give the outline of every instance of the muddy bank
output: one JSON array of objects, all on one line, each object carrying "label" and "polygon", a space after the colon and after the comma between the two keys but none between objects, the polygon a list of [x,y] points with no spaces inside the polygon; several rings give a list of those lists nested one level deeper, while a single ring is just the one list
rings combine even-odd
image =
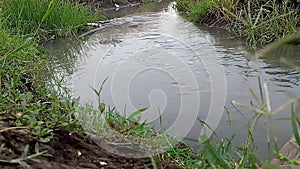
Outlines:
[{"label": "muddy bank", "polygon": [[[49,143],[42,143],[37,141],[29,135],[25,134],[19,129],[13,129],[9,130],[12,126],[7,125],[13,116],[7,114],[7,117],[1,125],[0,128],[0,146],[1,144],[0,152],[0,168],[8,169],[23,168],[28,165],[33,169],[38,169],[42,168],[47,169],[74,169],[72,168],[80,169],[93,168],[91,169],[102,168],[118,169],[121,168],[153,168],[153,166],[150,158],[133,158],[115,155],[95,144],[90,137],[85,134],[77,133],[72,133],[66,130],[61,129],[54,132],[54,136]],[[29,149],[27,157],[36,154],[34,146],[37,142],[39,145],[39,152],[46,151],[48,152],[44,155],[21,160],[20,163],[12,161],[21,157],[24,152],[24,147],[29,144]],[[158,162],[157,165],[160,168],[168,168],[172,169],[179,168],[172,164],[165,162]]]}]

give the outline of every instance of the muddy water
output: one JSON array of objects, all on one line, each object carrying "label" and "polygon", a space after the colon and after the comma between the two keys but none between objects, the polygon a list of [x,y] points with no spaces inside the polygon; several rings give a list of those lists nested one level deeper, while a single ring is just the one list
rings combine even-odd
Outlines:
[{"label": "muddy water", "polygon": [[[200,145],[197,141],[200,134],[211,134],[210,130],[199,122],[203,121],[215,129],[220,138],[228,138],[234,133],[238,133],[234,141],[236,145],[241,144],[245,139],[250,118],[254,116],[253,111],[243,108],[235,109],[231,103],[232,99],[249,106],[251,100],[255,106],[259,106],[248,90],[251,86],[258,94],[258,75],[262,82],[267,84],[272,110],[276,109],[293,97],[287,93],[300,96],[300,75],[286,66],[279,62],[279,57],[285,57],[300,65],[300,53],[299,46],[288,45],[272,54],[267,59],[255,60],[248,59],[242,42],[220,30],[202,26],[197,26],[181,17],[171,4],[166,8],[154,7],[156,12],[146,12],[137,9],[138,13],[132,14],[125,12],[126,16],[113,20],[97,33],[81,39],[61,39],[47,44],[48,51],[53,58],[53,62],[62,73],[67,75],[67,81],[75,97],[80,97],[82,103],[92,103],[96,105],[97,99],[90,87],[99,88],[103,80],[108,77],[102,93],[102,99],[107,105],[115,106],[120,113],[126,109],[127,114],[141,108],[149,108],[142,115],[142,119],[159,131],[162,127],[166,129],[170,135],[186,141],[194,147]],[[289,107],[274,117],[274,125],[279,141],[279,146],[283,145],[291,135],[290,122],[282,119],[290,116]],[[266,158],[267,150],[265,127],[262,121],[258,121],[255,132],[256,143],[262,151],[261,155]],[[226,113],[224,106],[230,113]],[[162,125],[160,121],[160,115],[162,119]],[[118,16],[114,12],[113,16]]]}]

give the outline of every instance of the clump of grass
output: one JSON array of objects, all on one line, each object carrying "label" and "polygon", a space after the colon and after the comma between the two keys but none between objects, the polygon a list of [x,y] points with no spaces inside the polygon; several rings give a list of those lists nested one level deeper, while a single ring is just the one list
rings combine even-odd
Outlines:
[{"label": "clump of grass", "polygon": [[202,23],[206,23],[214,25],[218,22],[220,22],[219,26],[237,34],[238,36],[245,37],[249,46],[256,48],[272,42],[285,36],[296,32],[300,23],[299,2],[291,1],[280,1],[262,0],[252,1],[226,0],[202,0],[198,1],[182,0],[177,0],[178,9],[181,10],[187,11],[192,21],[196,22],[201,20]]},{"label": "clump of grass", "polygon": [[275,1],[258,1],[255,3],[249,3],[250,1],[243,7],[240,7],[240,14],[237,14],[236,11],[231,11],[223,7],[224,14],[233,19],[233,22],[228,25],[231,31],[235,31],[242,36],[246,38],[248,44],[255,47],[259,47],[263,45],[268,44],[289,34],[296,33],[297,29],[300,19],[299,13],[297,7],[293,8],[291,4],[286,1],[282,1],[282,3],[275,3]]},{"label": "clump of grass", "polygon": [[45,56],[42,55],[37,49],[36,43],[31,38],[27,38],[21,35],[11,35],[4,28],[0,28],[0,44],[1,48],[0,57],[0,89],[0,112],[4,112],[4,114],[11,114],[17,117],[18,119],[12,126],[27,126],[28,128],[27,132],[33,134],[33,136],[42,141],[48,141],[52,136],[52,131],[59,128],[69,128],[72,126],[76,125],[72,117],[75,102],[66,98],[66,97],[58,94],[49,87],[49,79],[44,78],[46,75],[51,77],[51,69],[45,66],[46,62]]},{"label": "clump of grass", "polygon": [[72,130],[82,130],[74,117],[75,110],[78,100],[74,100],[69,97],[68,92],[63,83],[63,79],[59,79],[54,76],[54,70],[51,66],[47,64],[47,59],[38,49],[36,41],[33,37],[46,40],[51,37],[66,36],[76,32],[88,22],[97,20],[97,14],[90,14],[90,8],[80,5],[77,3],[72,4],[68,1],[50,0],[2,0],[1,5],[0,32],[0,89],[0,109],[1,115],[6,114],[10,114],[18,118],[11,126],[27,126],[24,131],[40,141],[47,142],[52,138],[54,130],[65,128]]},{"label": "clump of grass", "polygon": [[0,105],[1,119],[5,119],[6,113],[13,116],[17,119],[9,125],[12,127],[19,126],[24,126],[23,130],[37,140],[44,142],[48,142],[52,138],[54,130],[65,128],[72,130],[80,131],[81,127],[78,125],[74,115],[78,104],[78,100],[71,99],[66,88],[64,87],[63,80],[54,76],[54,68],[47,64],[47,59],[39,49],[35,39],[29,36],[41,37],[41,35],[50,36],[50,35],[57,36],[67,35],[74,31],[76,31],[88,21],[96,18],[95,15],[88,15],[88,8],[75,4],[71,4],[66,1],[45,0],[31,1],[16,0],[8,1],[5,0],[0,2],[2,11],[0,18]]},{"label": "clump of grass", "polygon": [[192,1],[184,0],[176,0],[176,7],[179,11],[183,11],[187,13],[190,12],[190,7],[191,9],[194,3]]},{"label": "clump of grass", "polygon": [[192,6],[190,13],[190,19],[191,17],[192,21],[196,21],[201,17],[206,14],[211,12],[215,9],[216,5],[215,3],[214,5],[214,1],[210,0],[202,0],[196,3],[196,4]]},{"label": "clump of grass", "polygon": [[21,34],[25,35],[36,36],[45,40],[51,38],[59,36],[67,36],[72,34],[76,32],[84,27],[86,23],[95,21],[99,18],[97,13],[92,13],[90,7],[77,3],[70,3],[69,1],[53,0],[2,0],[1,7],[4,20],[3,24],[7,29],[11,30],[15,33]]}]

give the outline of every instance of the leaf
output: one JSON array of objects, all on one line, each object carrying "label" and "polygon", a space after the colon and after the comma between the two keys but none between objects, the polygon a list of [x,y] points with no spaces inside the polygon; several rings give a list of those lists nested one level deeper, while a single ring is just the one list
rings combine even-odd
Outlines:
[{"label": "leaf", "polygon": [[35,158],[31,159],[32,161],[37,163],[41,163],[41,160],[40,159],[36,159]]},{"label": "leaf", "polygon": [[29,44],[30,44],[31,41],[32,43],[33,37],[29,37],[27,38],[26,38],[24,42],[17,48],[7,55],[3,57],[2,57],[0,61],[1,61],[11,56],[19,51],[25,47]]},{"label": "leaf", "polygon": [[104,103],[100,103],[99,108],[100,108],[100,112],[103,113],[105,110],[105,104]]},{"label": "leaf", "polygon": [[98,92],[98,90],[90,86],[90,88],[94,91],[97,96],[101,95],[100,94],[100,92]]},{"label": "leaf", "polygon": [[37,142],[35,145],[35,153],[39,153],[39,146]]},{"label": "leaf", "polygon": [[20,165],[25,168],[30,168],[30,166],[25,162],[21,162],[23,161],[19,162]]},{"label": "leaf", "polygon": [[28,143],[24,148],[23,155],[22,153],[22,158],[26,158],[28,153],[29,147]]},{"label": "leaf", "polygon": [[48,137],[44,138],[39,138],[39,141],[45,143],[51,142],[49,141],[52,140]]},{"label": "leaf", "polygon": [[207,137],[203,135],[199,137],[201,137],[201,140],[204,140],[203,145],[204,143],[205,148],[209,154],[210,155],[212,156],[215,161],[216,159],[216,164],[220,165],[222,167],[220,168],[227,169],[231,169],[231,167],[225,162],[223,157],[220,156],[216,148],[210,143],[209,139],[205,138]]},{"label": "leaf", "polygon": [[48,8],[47,12],[45,13],[42,19],[40,24],[46,20],[51,14],[53,11],[55,7],[58,3],[58,1],[52,0],[49,5]]},{"label": "leaf", "polygon": [[143,108],[141,109],[140,109],[132,113],[128,116],[128,119],[132,120],[133,119],[140,114],[146,110],[147,110],[147,108]]},{"label": "leaf", "polygon": [[297,124],[297,117],[295,115],[294,109],[292,104],[292,111],[291,109],[292,119],[292,130],[296,141],[299,146],[300,146],[300,141],[299,130]]}]

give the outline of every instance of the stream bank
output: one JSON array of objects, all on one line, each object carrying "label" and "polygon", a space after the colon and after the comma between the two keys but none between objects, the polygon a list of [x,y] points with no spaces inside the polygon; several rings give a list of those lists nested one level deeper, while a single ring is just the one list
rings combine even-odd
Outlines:
[{"label": "stream bank", "polygon": [[227,1],[205,0],[196,1],[190,0],[176,0],[177,8],[192,21],[195,22],[208,25],[210,27],[219,27],[233,33],[238,37],[245,38],[248,46],[255,49],[259,48],[276,40],[278,40],[288,35],[299,31],[300,22],[299,18],[300,14],[299,10],[300,2],[295,0],[291,1],[283,0],[285,1],[279,1],[261,0],[253,1],[231,0]]}]

